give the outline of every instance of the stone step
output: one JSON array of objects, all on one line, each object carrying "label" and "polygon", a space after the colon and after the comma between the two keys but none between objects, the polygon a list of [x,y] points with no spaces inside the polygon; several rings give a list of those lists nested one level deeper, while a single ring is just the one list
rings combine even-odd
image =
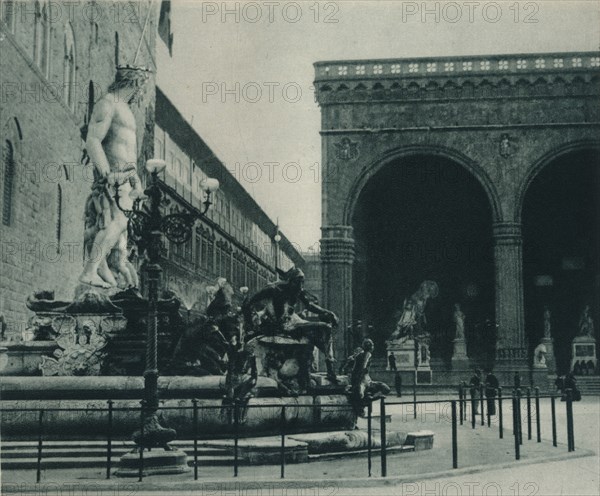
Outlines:
[{"label": "stone step", "polygon": [[[357,456],[367,454],[367,432],[361,429],[350,431],[335,431],[324,433],[290,434],[286,436],[285,449],[286,463],[301,463],[325,457],[335,458],[345,456]],[[68,468],[106,468],[107,450],[106,442],[98,440],[76,441],[44,441],[42,447],[42,458],[41,465],[43,469]],[[267,465],[280,463],[280,436],[265,436],[264,437],[239,439],[238,464],[243,465]],[[1,461],[0,466],[2,470],[32,469],[37,468],[38,446],[36,441],[8,441],[1,444]],[[197,458],[199,466],[232,466],[234,461],[233,451],[234,439],[198,440]],[[433,443],[433,433],[421,432],[407,434],[388,430],[388,452],[393,453],[411,452],[420,449],[418,444],[413,438],[423,435]],[[132,441],[114,440],[111,449],[113,467],[117,467],[122,456],[133,451],[134,445]],[[188,465],[193,466],[194,444],[192,440],[181,440],[170,444],[175,448],[185,451],[188,456]],[[373,449],[377,449],[380,444],[379,431],[374,428],[371,440]],[[411,441],[406,439],[412,435]]]},{"label": "stone step", "polygon": [[[100,468],[106,466],[106,456],[102,457],[68,457],[46,458],[43,455],[41,463],[42,469],[73,468],[87,468],[96,467]],[[1,470],[19,470],[35,469],[37,466],[37,458],[13,458],[9,459],[3,459],[0,465]],[[234,456],[220,456],[211,455],[207,456],[198,456],[198,466],[229,466],[233,465]],[[119,457],[115,456],[112,460],[112,464],[115,469],[118,465]],[[193,466],[193,457],[191,453],[188,453],[188,465]],[[246,464],[243,460],[239,459],[239,465]]]},{"label": "stone step", "polygon": [[[309,460],[326,460],[344,457],[364,456],[369,451],[364,449],[360,449],[362,450],[339,452],[309,454]],[[387,454],[410,453],[415,452],[415,446],[410,445],[410,446],[405,445],[403,446],[398,446],[388,447],[386,450]],[[376,448],[371,452],[377,457],[381,448]]]},{"label": "stone step", "polygon": [[600,395],[600,376],[576,376],[577,381],[577,385],[582,395]]},{"label": "stone step", "polygon": [[[42,458],[56,458],[80,456],[89,458],[106,457],[107,451],[106,446],[91,450],[87,448],[64,448],[62,449],[50,448],[43,444],[42,453]],[[2,455],[2,459],[27,458],[37,458],[37,448],[5,450],[3,446]],[[207,448],[198,446],[198,450],[199,456],[226,456],[230,455],[230,450],[211,448]],[[114,446],[113,444],[111,451],[113,457],[119,457],[128,452],[132,451],[132,447]],[[182,449],[189,453],[193,454],[193,447]],[[182,448],[174,445],[172,447]]]}]

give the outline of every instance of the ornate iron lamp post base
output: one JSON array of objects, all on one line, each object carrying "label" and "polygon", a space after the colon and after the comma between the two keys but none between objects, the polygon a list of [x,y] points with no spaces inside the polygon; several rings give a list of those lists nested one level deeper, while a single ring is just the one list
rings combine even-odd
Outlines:
[{"label": "ornate iron lamp post base", "polygon": [[174,449],[168,443],[176,438],[176,430],[161,426],[157,414],[159,406],[157,349],[158,345],[158,302],[161,277],[160,254],[161,242],[163,233],[171,242],[178,244],[184,243],[191,237],[194,221],[204,216],[211,204],[210,195],[219,188],[218,180],[206,178],[204,188],[206,195],[203,210],[198,213],[180,213],[164,215],[160,211],[165,199],[157,176],[167,167],[163,160],[153,159],[147,162],[147,169],[150,174],[149,184],[144,193],[148,204],[143,208],[140,198],[134,202],[132,210],[124,210],[120,205],[117,186],[115,190],[115,203],[128,217],[132,230],[138,235],[140,248],[148,255],[144,268],[147,277],[148,295],[148,321],[146,339],[146,365],[144,373],[144,397],[140,429],[134,432],[132,437],[137,446],[133,451],[121,457],[117,476],[140,476],[156,474],[176,474],[189,471],[186,452]]}]

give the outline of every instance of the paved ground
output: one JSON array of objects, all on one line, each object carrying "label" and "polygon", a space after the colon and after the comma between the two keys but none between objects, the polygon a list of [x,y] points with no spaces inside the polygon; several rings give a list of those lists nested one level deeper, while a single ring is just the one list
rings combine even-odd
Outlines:
[{"label": "paved ground", "polygon": [[15,471],[3,474],[3,492],[47,494],[125,495],[159,493],[229,496],[263,495],[267,496],[288,495],[334,496],[341,495],[452,495],[600,495],[599,475],[600,471],[600,398],[594,397],[574,404],[576,453],[568,453],[566,447],[565,404],[557,401],[558,447],[551,446],[550,400],[541,401],[541,428],[543,443],[536,443],[535,418],[532,424],[532,441],[527,440],[526,410],[522,411],[524,437],[520,462],[515,462],[512,429],[512,411],[507,403],[504,411],[505,433],[503,441],[499,439],[497,417],[493,418],[492,427],[481,426],[479,417],[474,431],[468,422],[458,429],[458,470],[452,470],[450,408],[446,406],[427,405],[419,407],[417,419],[413,419],[412,406],[387,406],[387,413],[392,415],[392,422],[387,425],[388,429],[407,431],[425,429],[435,431],[434,450],[388,456],[388,478],[381,479],[379,452],[374,452],[372,464],[372,478],[368,478],[367,457],[341,459],[286,466],[285,480],[280,480],[279,466],[240,467],[239,477],[233,480],[232,469],[224,467],[201,468],[199,481],[194,481],[192,474],[147,477],[142,483],[121,479],[103,480],[103,471],[91,469],[71,470],[48,470],[43,473],[41,487],[31,483],[35,478],[34,471]]}]

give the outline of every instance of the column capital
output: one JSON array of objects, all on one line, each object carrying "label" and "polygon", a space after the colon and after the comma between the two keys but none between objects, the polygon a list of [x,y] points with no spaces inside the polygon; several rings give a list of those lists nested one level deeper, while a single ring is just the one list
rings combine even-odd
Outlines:
[{"label": "column capital", "polygon": [[322,226],[321,228],[323,239],[336,238],[349,239],[353,241],[353,227],[346,225],[332,225],[330,226]]},{"label": "column capital", "polygon": [[321,228],[323,237],[320,241],[321,247],[321,259],[322,263],[327,264],[337,263],[342,264],[352,264],[354,259],[354,245],[353,230],[352,226],[338,225],[334,226],[324,226]]},{"label": "column capital", "polygon": [[493,224],[493,238],[496,244],[522,244],[522,224],[515,222],[497,222]]}]

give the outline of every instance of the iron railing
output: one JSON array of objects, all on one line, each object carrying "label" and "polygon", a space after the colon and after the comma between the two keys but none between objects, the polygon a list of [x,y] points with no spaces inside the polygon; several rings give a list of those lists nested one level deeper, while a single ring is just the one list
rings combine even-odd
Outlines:
[{"label": "iron railing", "polygon": [[[458,428],[466,424],[469,407],[471,412],[471,428],[476,429],[478,415],[483,426],[492,427],[490,409],[484,406],[497,406],[498,435],[501,440],[504,435],[504,404],[508,401],[512,406],[512,424],[515,459],[520,460],[523,443],[522,402],[526,402],[527,439],[532,440],[532,419],[535,418],[537,443],[541,442],[541,418],[540,399],[550,399],[552,446],[557,447],[556,399],[558,394],[541,395],[538,388],[533,389],[533,407],[531,389],[512,389],[510,396],[504,395],[502,388],[495,389],[484,398],[484,388],[479,389],[479,395],[467,399],[467,389],[462,383],[458,388],[458,399],[398,401],[390,401],[383,398],[379,401],[380,417],[380,477],[387,477],[387,457],[386,408],[397,406],[413,406],[416,412],[417,405],[437,404],[450,406],[452,450],[450,466],[456,470],[459,466]],[[233,420],[233,477],[238,477],[240,461],[239,452],[239,440],[249,436],[243,435],[240,423],[240,410],[256,408],[280,408],[279,424],[280,446],[279,461],[281,478],[285,478],[286,460],[286,438],[289,422],[285,414],[288,408],[305,408],[350,409],[350,405],[326,404],[300,405],[296,403],[289,403],[250,405],[198,405],[198,399],[191,399],[191,406],[161,407],[161,411],[170,410],[191,410],[193,418],[193,478],[198,481],[198,470],[199,412],[206,410],[220,410],[229,409],[228,414]],[[144,422],[144,407],[115,407],[112,400],[108,400],[106,408],[0,408],[0,413],[37,412],[37,445],[36,482],[41,482],[44,448],[44,419],[47,412],[62,412],[93,411],[106,415],[106,479],[110,479],[113,465],[113,425],[114,415],[117,411],[136,413],[140,416],[140,424],[143,434]],[[368,403],[366,417],[367,428],[366,471],[370,478],[373,474],[373,403]],[[567,448],[570,453],[575,450],[573,412],[573,393],[568,389],[563,393],[566,400],[566,419]],[[144,477],[144,450],[139,450],[140,461],[138,478],[141,482]]]}]

